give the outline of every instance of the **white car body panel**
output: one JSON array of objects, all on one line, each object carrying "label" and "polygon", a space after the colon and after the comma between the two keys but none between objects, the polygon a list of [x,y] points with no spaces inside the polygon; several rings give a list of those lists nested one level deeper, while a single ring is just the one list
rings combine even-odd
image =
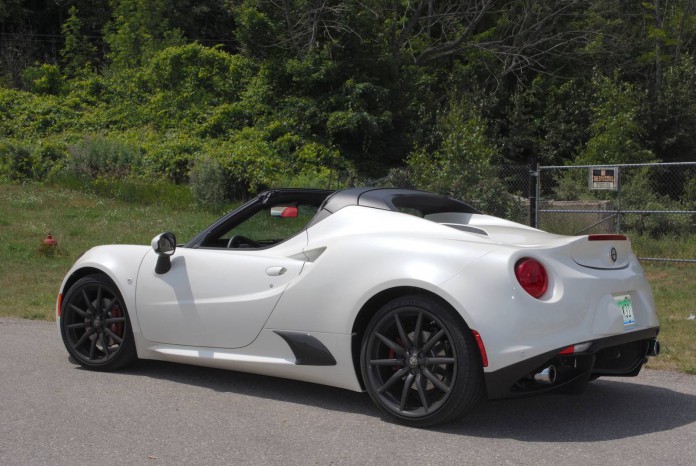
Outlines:
[{"label": "white car body panel", "polygon": [[[445,282],[482,256],[495,249],[497,245],[479,245],[475,248],[462,247],[460,242],[468,240],[467,234],[404,214],[348,206],[316,225],[310,233],[307,250],[327,248],[303,273],[307,277],[289,287],[283,299],[268,321],[267,328],[350,334],[355,317],[365,302],[382,290],[398,287],[412,287],[425,289],[437,293],[440,289],[437,284]],[[358,233],[350,230],[356,223],[369,225]],[[434,233],[447,241],[427,239],[421,235]],[[360,270],[359,274],[346,277],[345,270]],[[340,267],[324,267],[326,261],[340,264]],[[311,305],[307,305],[307,296],[312,296]],[[410,251],[408,256],[404,257],[404,251]],[[332,290],[321,294],[320,290]]]},{"label": "white car body panel", "polygon": [[[191,346],[203,346],[225,348],[236,348],[247,346],[256,338],[287,285],[298,277],[305,261],[253,254],[247,251],[179,248],[171,260],[172,268],[167,274],[155,274],[157,255],[152,251],[144,258],[138,280],[138,291],[135,296],[142,336],[149,341]],[[282,274],[270,277],[266,271],[275,267],[286,270]]]},{"label": "white car body panel", "polygon": [[205,366],[230,370],[235,370],[263,375],[283,377],[347,389],[353,391],[363,391],[354,371],[351,353],[344,350],[351,345],[351,335],[310,333],[325,345],[336,358],[336,365],[328,366],[295,365],[295,355],[277,334],[264,328],[252,344],[246,347],[232,350],[228,349],[159,344],[151,342],[142,341],[138,351],[140,357],[150,359]]}]

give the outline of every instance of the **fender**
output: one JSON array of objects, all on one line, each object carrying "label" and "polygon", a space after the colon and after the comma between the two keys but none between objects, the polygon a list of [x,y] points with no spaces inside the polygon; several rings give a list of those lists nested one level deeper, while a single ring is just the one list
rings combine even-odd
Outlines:
[{"label": "fender", "polygon": [[[137,278],[142,261],[147,253],[152,250],[149,246],[135,245],[109,245],[94,247],[83,254],[75,263],[67,274],[60,287],[60,292],[64,297],[67,292],[66,286],[70,282],[74,282],[75,275],[86,269],[94,269],[102,272],[114,282],[120,291],[128,310],[134,333],[140,333],[140,328],[137,321],[137,314],[135,307],[135,297]],[[59,321],[58,313],[60,309],[56,308],[56,321]]]}]

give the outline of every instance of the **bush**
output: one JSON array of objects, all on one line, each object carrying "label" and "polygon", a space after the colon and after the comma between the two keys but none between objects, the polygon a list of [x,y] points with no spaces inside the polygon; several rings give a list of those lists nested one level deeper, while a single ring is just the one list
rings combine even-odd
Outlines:
[{"label": "bush", "polygon": [[59,67],[55,65],[46,64],[42,64],[27,68],[22,73],[22,80],[25,88],[30,91],[39,94],[45,94],[58,95],[62,92],[64,85],[62,76]]},{"label": "bush", "polygon": [[66,169],[68,173],[82,178],[93,179],[100,177],[115,178],[123,178],[136,171],[139,166],[141,158],[137,150],[129,144],[116,140],[110,140],[100,136],[88,136],[79,144],[69,147],[70,156],[66,163]]},{"label": "bush", "polygon": [[[194,43],[180,46],[170,47],[156,53],[142,73],[143,85],[148,94],[149,102],[145,108],[153,123],[160,128],[179,127],[183,125],[189,128],[193,128],[206,118],[210,108],[232,101],[236,101],[252,76],[252,62],[240,55],[231,55],[223,51]],[[217,122],[211,129],[214,132],[221,123]]]},{"label": "bush", "polygon": [[34,175],[37,180],[42,180],[47,178],[56,173],[60,172],[69,155],[68,149],[66,144],[43,140],[38,143],[34,148],[34,159],[37,164],[34,171]]},{"label": "bush", "polygon": [[168,137],[164,141],[159,138],[145,144],[144,148],[146,153],[143,162],[146,173],[150,176],[157,178],[165,178],[177,184],[184,184],[188,182],[189,178],[189,174],[196,156],[200,153],[202,146],[202,141],[183,135],[173,135]]},{"label": "bush", "polygon": [[0,145],[0,176],[13,181],[27,181],[31,180],[40,181],[45,179],[53,172],[59,170],[62,162],[67,155],[67,150],[64,145],[47,141],[32,145],[15,142],[3,141]]},{"label": "bush", "polygon": [[212,158],[207,156],[203,156],[196,159],[190,174],[190,179],[189,184],[194,200],[201,205],[218,205],[223,203],[228,197],[227,177],[225,171],[219,162]]},{"label": "bush", "polygon": [[412,189],[416,187],[413,182],[412,177],[408,169],[400,167],[401,168],[391,168],[384,177],[376,179],[367,179],[360,183],[366,186],[370,186],[390,188],[397,188]]},{"label": "bush", "polygon": [[[654,180],[648,168],[641,168],[632,173],[630,177],[623,175],[624,181],[621,188],[621,210],[648,210],[659,211],[680,210],[683,206],[677,201],[672,200],[669,196],[659,194],[654,185]],[[628,214],[622,216],[622,230],[640,234],[655,238],[673,235],[677,236],[691,234],[690,216],[686,215],[662,214]]]},{"label": "bush", "polygon": [[29,147],[17,144],[6,142],[0,142],[0,174],[10,180],[15,181],[28,181],[34,178],[35,161],[32,155]]},{"label": "bush", "polygon": [[280,174],[270,182],[270,187],[281,188],[305,188],[328,189],[340,189],[336,175],[333,170],[325,167],[315,169],[308,169],[295,174]]}]

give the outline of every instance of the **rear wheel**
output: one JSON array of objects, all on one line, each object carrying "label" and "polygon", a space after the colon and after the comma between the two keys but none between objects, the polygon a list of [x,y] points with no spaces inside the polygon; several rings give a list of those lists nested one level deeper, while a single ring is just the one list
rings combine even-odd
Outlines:
[{"label": "rear wheel", "polygon": [[118,369],[134,362],[137,358],[133,336],[127,311],[124,301],[118,289],[109,278],[99,273],[82,278],[71,287],[63,300],[60,324],[62,339],[69,353],[79,364],[88,369],[105,371]]},{"label": "rear wheel", "polygon": [[461,417],[473,408],[483,394],[483,376],[480,356],[471,332],[466,326],[461,324],[450,308],[426,296],[415,295],[396,299],[383,306],[371,320],[364,335],[361,350],[361,369],[368,393],[379,408],[386,416],[401,423],[416,426],[428,426],[447,422]]}]

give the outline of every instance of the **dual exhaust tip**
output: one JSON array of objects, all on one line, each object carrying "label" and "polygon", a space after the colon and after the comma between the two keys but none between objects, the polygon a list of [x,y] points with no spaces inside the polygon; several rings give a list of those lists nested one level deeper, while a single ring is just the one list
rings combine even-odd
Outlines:
[{"label": "dual exhaust tip", "polygon": [[[549,365],[540,371],[534,374],[534,379],[538,384],[545,385],[550,385],[555,383],[557,376],[557,370],[554,365]],[[649,341],[648,347],[647,356],[658,356],[661,351],[661,346],[658,340],[657,339]]]}]

